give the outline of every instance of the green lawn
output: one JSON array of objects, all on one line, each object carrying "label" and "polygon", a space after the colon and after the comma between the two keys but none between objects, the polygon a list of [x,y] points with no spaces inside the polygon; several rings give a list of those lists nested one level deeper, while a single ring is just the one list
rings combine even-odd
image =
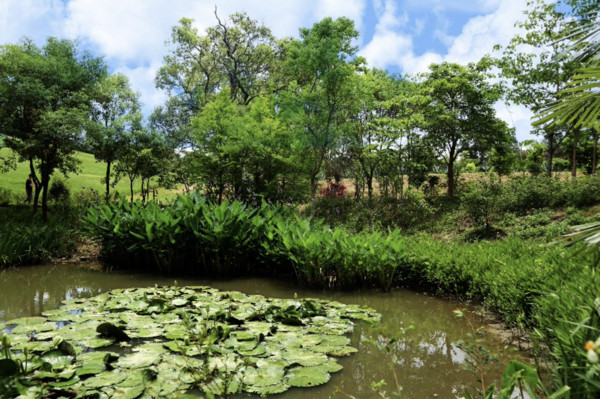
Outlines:
[{"label": "green lawn", "polygon": [[[101,183],[101,179],[105,176],[106,170],[106,164],[95,160],[93,155],[79,152],[77,156],[81,162],[78,174],[69,174],[67,178],[61,173],[57,171],[52,177],[50,185],[52,185],[52,179],[59,178],[64,178],[70,190],[72,195],[82,190],[91,188],[101,193],[105,193],[105,186]],[[18,196],[25,198],[25,182],[29,174],[29,165],[25,162],[18,163],[16,169],[4,173],[0,173],[0,188],[6,188]],[[111,188],[111,193],[116,191],[123,195],[129,196],[129,180],[125,178],[118,182],[114,188]],[[172,197],[173,194],[163,189],[159,192],[160,198]],[[134,192],[139,192],[139,180],[134,183]],[[9,149],[0,149],[0,155],[5,155],[9,153]]]}]

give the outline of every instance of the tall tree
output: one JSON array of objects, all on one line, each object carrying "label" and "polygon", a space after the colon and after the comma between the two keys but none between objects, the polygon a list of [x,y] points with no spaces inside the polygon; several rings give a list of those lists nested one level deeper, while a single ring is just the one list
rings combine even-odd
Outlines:
[{"label": "tall tree", "polygon": [[[576,21],[558,9],[577,1],[573,0],[554,2],[550,2],[543,0],[529,0],[524,14],[526,19],[515,24],[522,32],[515,36],[503,50],[503,55],[498,62],[504,76],[512,86],[507,92],[508,99],[515,103],[524,105],[537,114],[559,100],[561,91],[565,88],[566,84],[580,64],[577,60],[565,57],[571,50],[568,42],[564,40],[567,36],[567,28]],[[533,132],[542,135],[547,144],[547,173],[551,175],[553,168],[553,158],[559,142],[568,134],[572,132],[571,125],[538,125]]]},{"label": "tall tree", "polygon": [[[29,162],[31,172],[37,181],[33,208],[37,210],[39,194],[41,190],[43,218],[47,219],[47,193],[51,175],[57,168],[66,173],[75,171],[78,162],[73,153],[81,143],[83,135],[83,128],[87,122],[91,103],[95,90],[96,83],[106,75],[106,67],[102,60],[87,53],[81,53],[74,42],[49,38],[43,48],[38,48],[33,42],[26,40],[16,45],[5,45],[0,47],[0,129],[6,136],[5,145],[18,153],[20,158]],[[36,171],[36,165],[39,172],[39,179]]]},{"label": "tall tree", "polygon": [[425,128],[427,140],[435,150],[437,154],[444,162],[447,168],[447,175],[448,195],[453,197],[455,190],[455,164],[459,156],[477,142],[491,143],[498,138],[505,137],[505,133],[508,128],[505,123],[496,117],[493,104],[501,98],[502,92],[499,86],[488,83],[486,71],[489,66],[489,60],[483,59],[477,64],[469,64],[465,66],[451,63],[433,64],[429,67],[430,71],[424,75],[423,83],[428,89],[431,100],[427,106],[425,112],[427,122]]},{"label": "tall tree", "polygon": [[304,139],[307,147],[307,162],[312,194],[316,193],[318,177],[327,155],[337,142],[340,132],[340,126],[346,99],[349,95],[349,81],[358,65],[362,64],[363,60],[354,58],[357,50],[352,41],[358,37],[353,21],[347,18],[326,18],[309,28],[300,28],[300,39],[289,40],[286,50],[286,67],[293,81],[285,94],[286,100],[285,105],[293,116],[290,121]]},{"label": "tall tree", "polygon": [[164,58],[165,65],[159,69],[156,79],[156,86],[179,98],[179,105],[191,111],[198,111],[218,93],[224,89],[228,90],[231,99],[241,104],[248,104],[267,89],[269,74],[277,60],[277,46],[269,29],[248,17],[245,13],[236,13],[229,16],[229,22],[220,20],[215,9],[217,24],[207,29],[205,35],[200,35],[197,29],[193,27],[193,20],[184,17],[172,30],[171,41],[175,46],[171,53]]},{"label": "tall tree", "polygon": [[106,162],[106,171],[104,179],[106,187],[106,201],[109,201],[110,193],[111,166],[118,160],[128,142],[127,132],[131,132],[141,121],[139,95],[131,90],[127,76],[116,74],[107,77],[98,83],[97,92],[91,108],[91,117],[92,123],[88,126],[86,138],[88,146],[97,160]]}]

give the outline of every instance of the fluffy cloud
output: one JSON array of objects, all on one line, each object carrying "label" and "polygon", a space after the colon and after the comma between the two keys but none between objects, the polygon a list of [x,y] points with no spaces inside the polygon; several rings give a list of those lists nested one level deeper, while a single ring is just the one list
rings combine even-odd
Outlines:
[{"label": "fluffy cloud", "polygon": [[464,26],[460,35],[455,38],[446,55],[445,60],[452,62],[457,62],[464,63],[477,61],[486,54],[490,54],[495,44],[506,45],[513,36],[517,33],[517,29],[514,25],[516,21],[522,18],[522,13],[524,5],[521,0],[504,0],[499,5],[495,12],[487,15],[475,17],[468,21]]},{"label": "fluffy cloud", "polygon": [[61,22],[63,18],[64,8],[63,2],[59,0],[0,0],[0,44],[7,43],[14,43],[26,36],[38,42],[43,42],[49,36],[62,36],[61,26]]},{"label": "fluffy cloud", "polygon": [[[513,23],[522,18],[523,0],[481,0],[470,3],[469,11],[478,10],[487,14],[474,17],[464,25],[460,34],[455,37],[446,36],[443,25],[435,30],[435,35],[447,45],[446,54],[431,52],[417,53],[413,37],[408,30],[411,21],[406,21],[404,15],[399,15],[394,1],[386,0],[385,6],[380,7],[377,26],[370,42],[359,53],[366,58],[371,66],[382,68],[399,68],[403,73],[413,75],[426,71],[431,63],[439,63],[444,61],[462,63],[475,62],[485,55],[491,53],[495,44],[505,45],[518,32]],[[530,122],[532,113],[524,107],[498,103],[497,108],[498,116],[516,129],[518,140],[530,139]],[[446,10],[460,10],[467,3],[459,0],[405,0],[403,5],[407,8],[430,8],[437,16],[438,23],[443,24]],[[419,20],[415,20],[415,26],[419,27]]]}]

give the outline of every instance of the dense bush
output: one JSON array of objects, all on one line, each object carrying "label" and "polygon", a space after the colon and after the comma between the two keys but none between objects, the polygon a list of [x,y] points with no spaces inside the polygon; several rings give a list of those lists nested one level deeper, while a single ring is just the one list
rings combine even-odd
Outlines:
[{"label": "dense bush", "polygon": [[314,201],[309,208],[303,213],[319,219],[331,226],[342,226],[351,231],[358,232],[364,230],[371,230],[393,228],[413,229],[426,223],[436,212],[436,207],[431,204],[422,192],[414,190],[406,190],[401,198],[381,197],[368,199],[338,198],[320,198]]},{"label": "dense bush", "polygon": [[260,208],[252,208],[237,202],[224,202],[219,205],[206,202],[198,191],[188,196],[180,196],[169,206],[163,207],[153,202],[146,204],[136,203],[131,205],[124,199],[119,202],[92,207],[82,221],[82,227],[102,243],[102,253],[106,261],[116,266],[143,270],[201,275],[227,275],[244,270],[259,273],[255,268],[259,266],[262,259],[263,245],[267,236],[266,225],[272,226],[276,217],[288,213],[283,207],[264,205]]},{"label": "dense bush", "polygon": [[566,180],[559,177],[537,176],[518,176],[510,178],[507,182],[502,184],[498,197],[500,210],[506,212],[525,213],[532,210],[546,208],[555,208],[571,206],[578,207],[593,205],[600,202],[598,195],[600,191],[600,176],[584,176],[574,180]]},{"label": "dense bush", "polygon": [[67,207],[57,210],[51,214],[47,223],[41,222],[41,215],[31,215],[31,207],[11,207],[0,211],[0,268],[11,266],[46,262],[55,257],[66,257],[74,252],[78,238],[78,234],[73,228],[76,221],[76,211]]},{"label": "dense bush", "polygon": [[48,194],[51,201],[64,203],[69,201],[70,191],[64,179],[57,178],[52,180],[52,183],[49,189]]}]

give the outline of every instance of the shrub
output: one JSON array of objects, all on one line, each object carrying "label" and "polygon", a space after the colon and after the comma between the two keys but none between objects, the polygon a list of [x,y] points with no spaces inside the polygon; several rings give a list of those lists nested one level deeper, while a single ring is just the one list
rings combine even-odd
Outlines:
[{"label": "shrub", "polygon": [[61,202],[63,203],[68,202],[70,195],[70,191],[65,181],[59,178],[54,178],[48,192],[49,198],[52,201],[57,202]]},{"label": "shrub", "polygon": [[481,229],[491,230],[491,224],[493,216],[497,213],[500,208],[498,198],[501,194],[501,185],[495,180],[493,175],[487,180],[481,181],[469,187],[461,198],[461,207],[471,218],[476,226]]},{"label": "shrub", "polygon": [[16,203],[17,201],[15,195],[9,190],[5,188],[0,188],[0,206],[7,206],[12,203]]},{"label": "shrub", "polygon": [[38,215],[32,215],[29,207],[10,207],[0,212],[0,268],[3,267],[48,262],[51,258],[68,256],[74,252],[78,238],[78,232],[73,229],[77,213],[66,207],[52,212],[47,223],[43,223]]}]

